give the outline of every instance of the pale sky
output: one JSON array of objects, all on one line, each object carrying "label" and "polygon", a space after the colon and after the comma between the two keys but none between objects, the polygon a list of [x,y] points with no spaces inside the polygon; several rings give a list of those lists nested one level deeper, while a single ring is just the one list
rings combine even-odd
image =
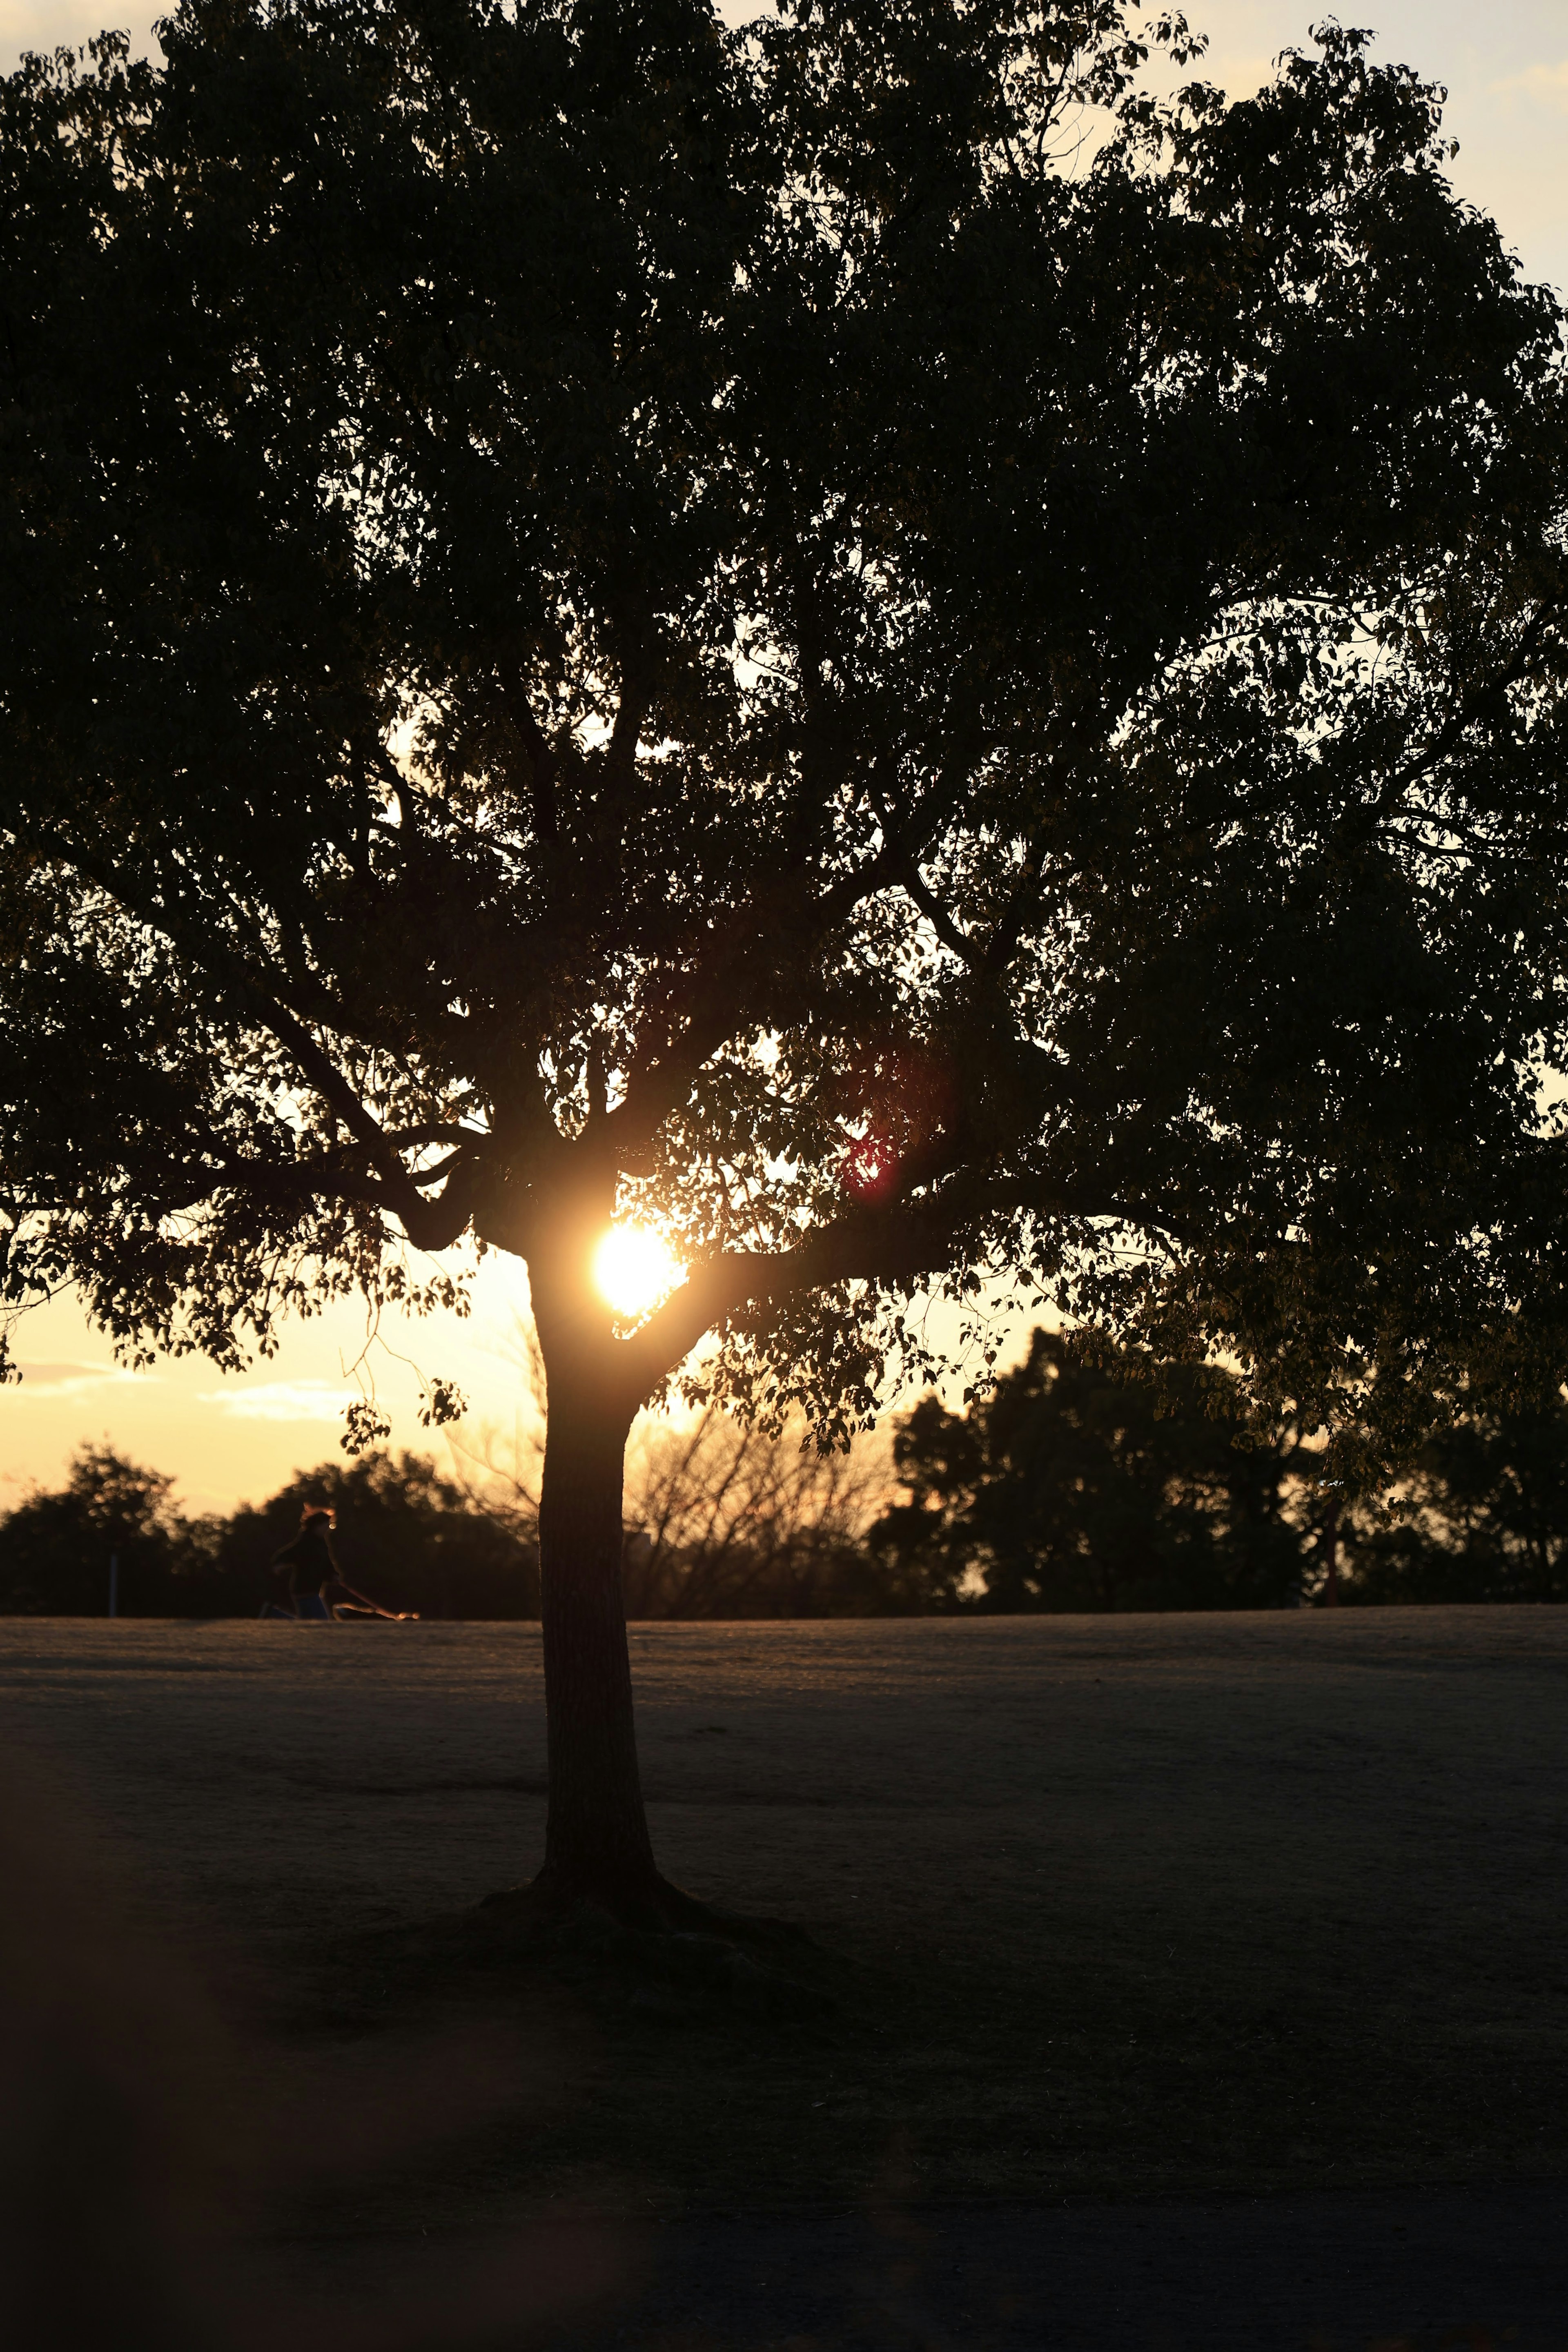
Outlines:
[{"label": "pale sky", "polygon": [[[241,1496],[258,1500],[293,1470],[336,1454],[342,1402],[355,1391],[347,1370],[364,1345],[363,1314],[344,1308],[292,1328],[278,1356],[244,1376],[225,1378],[200,1360],[164,1363],[144,1377],[115,1373],[108,1343],[88,1328],[79,1304],[63,1298],[30,1317],[16,1336],[16,1353],[32,1376],[0,1393],[0,1509],[35,1478],[50,1484],[77,1443],[107,1438],[137,1459],[174,1474],[192,1507],[226,1507]],[[1407,62],[1448,89],[1447,128],[1461,144],[1452,176],[1465,197],[1493,214],[1530,277],[1568,288],[1568,0],[1369,0],[1336,9],[1342,21],[1372,25],[1380,36],[1376,54]],[[375,1356],[375,1383],[393,1412],[395,1443],[430,1445],[416,1422],[417,1381],[398,1350],[426,1371],[457,1380],[475,1402],[477,1419],[508,1430],[527,1395],[514,1331],[526,1287],[520,1273],[493,1259],[483,1272],[470,1321],[387,1328]],[[1331,12],[1285,0],[1187,0],[1187,15],[1211,39],[1204,73],[1235,97],[1257,89],[1281,47],[1305,43],[1309,24]],[[100,0],[0,0],[0,71],[25,51],[79,41],[109,21],[126,25],[141,46],[150,46],[153,13],[107,15]],[[752,10],[730,4],[723,12],[735,20]]]}]

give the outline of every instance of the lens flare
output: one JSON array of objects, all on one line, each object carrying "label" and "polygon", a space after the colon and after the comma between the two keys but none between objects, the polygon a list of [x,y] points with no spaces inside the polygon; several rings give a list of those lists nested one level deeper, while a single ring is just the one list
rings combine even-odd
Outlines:
[{"label": "lens flare", "polygon": [[594,1278],[603,1297],[619,1316],[631,1319],[654,1307],[682,1279],[685,1270],[660,1235],[639,1225],[614,1226],[601,1241],[594,1259]]}]

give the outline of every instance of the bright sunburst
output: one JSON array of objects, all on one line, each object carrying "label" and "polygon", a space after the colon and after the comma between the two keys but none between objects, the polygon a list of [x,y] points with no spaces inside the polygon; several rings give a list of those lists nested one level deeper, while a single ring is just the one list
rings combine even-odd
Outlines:
[{"label": "bright sunburst", "polygon": [[594,1260],[594,1276],[600,1292],[618,1315],[630,1319],[651,1309],[681,1280],[685,1270],[658,1234],[639,1225],[613,1226],[600,1244]]}]

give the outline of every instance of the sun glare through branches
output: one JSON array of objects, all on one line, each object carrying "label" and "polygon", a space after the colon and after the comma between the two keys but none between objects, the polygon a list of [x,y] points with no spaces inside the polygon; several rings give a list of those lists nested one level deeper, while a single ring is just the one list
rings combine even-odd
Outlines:
[{"label": "sun glare through branches", "polygon": [[629,1318],[639,1317],[656,1307],[684,1276],[685,1270],[660,1235],[640,1225],[613,1226],[605,1234],[595,1255],[594,1277],[600,1293],[619,1316]]}]

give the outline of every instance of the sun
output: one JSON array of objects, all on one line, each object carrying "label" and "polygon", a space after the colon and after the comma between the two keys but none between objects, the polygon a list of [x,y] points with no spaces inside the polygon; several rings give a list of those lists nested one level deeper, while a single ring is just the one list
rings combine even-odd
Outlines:
[{"label": "sun", "polygon": [[685,1270],[660,1235],[636,1224],[612,1227],[602,1239],[594,1257],[594,1277],[600,1293],[619,1316],[629,1318],[642,1315],[658,1304],[683,1278]]}]

